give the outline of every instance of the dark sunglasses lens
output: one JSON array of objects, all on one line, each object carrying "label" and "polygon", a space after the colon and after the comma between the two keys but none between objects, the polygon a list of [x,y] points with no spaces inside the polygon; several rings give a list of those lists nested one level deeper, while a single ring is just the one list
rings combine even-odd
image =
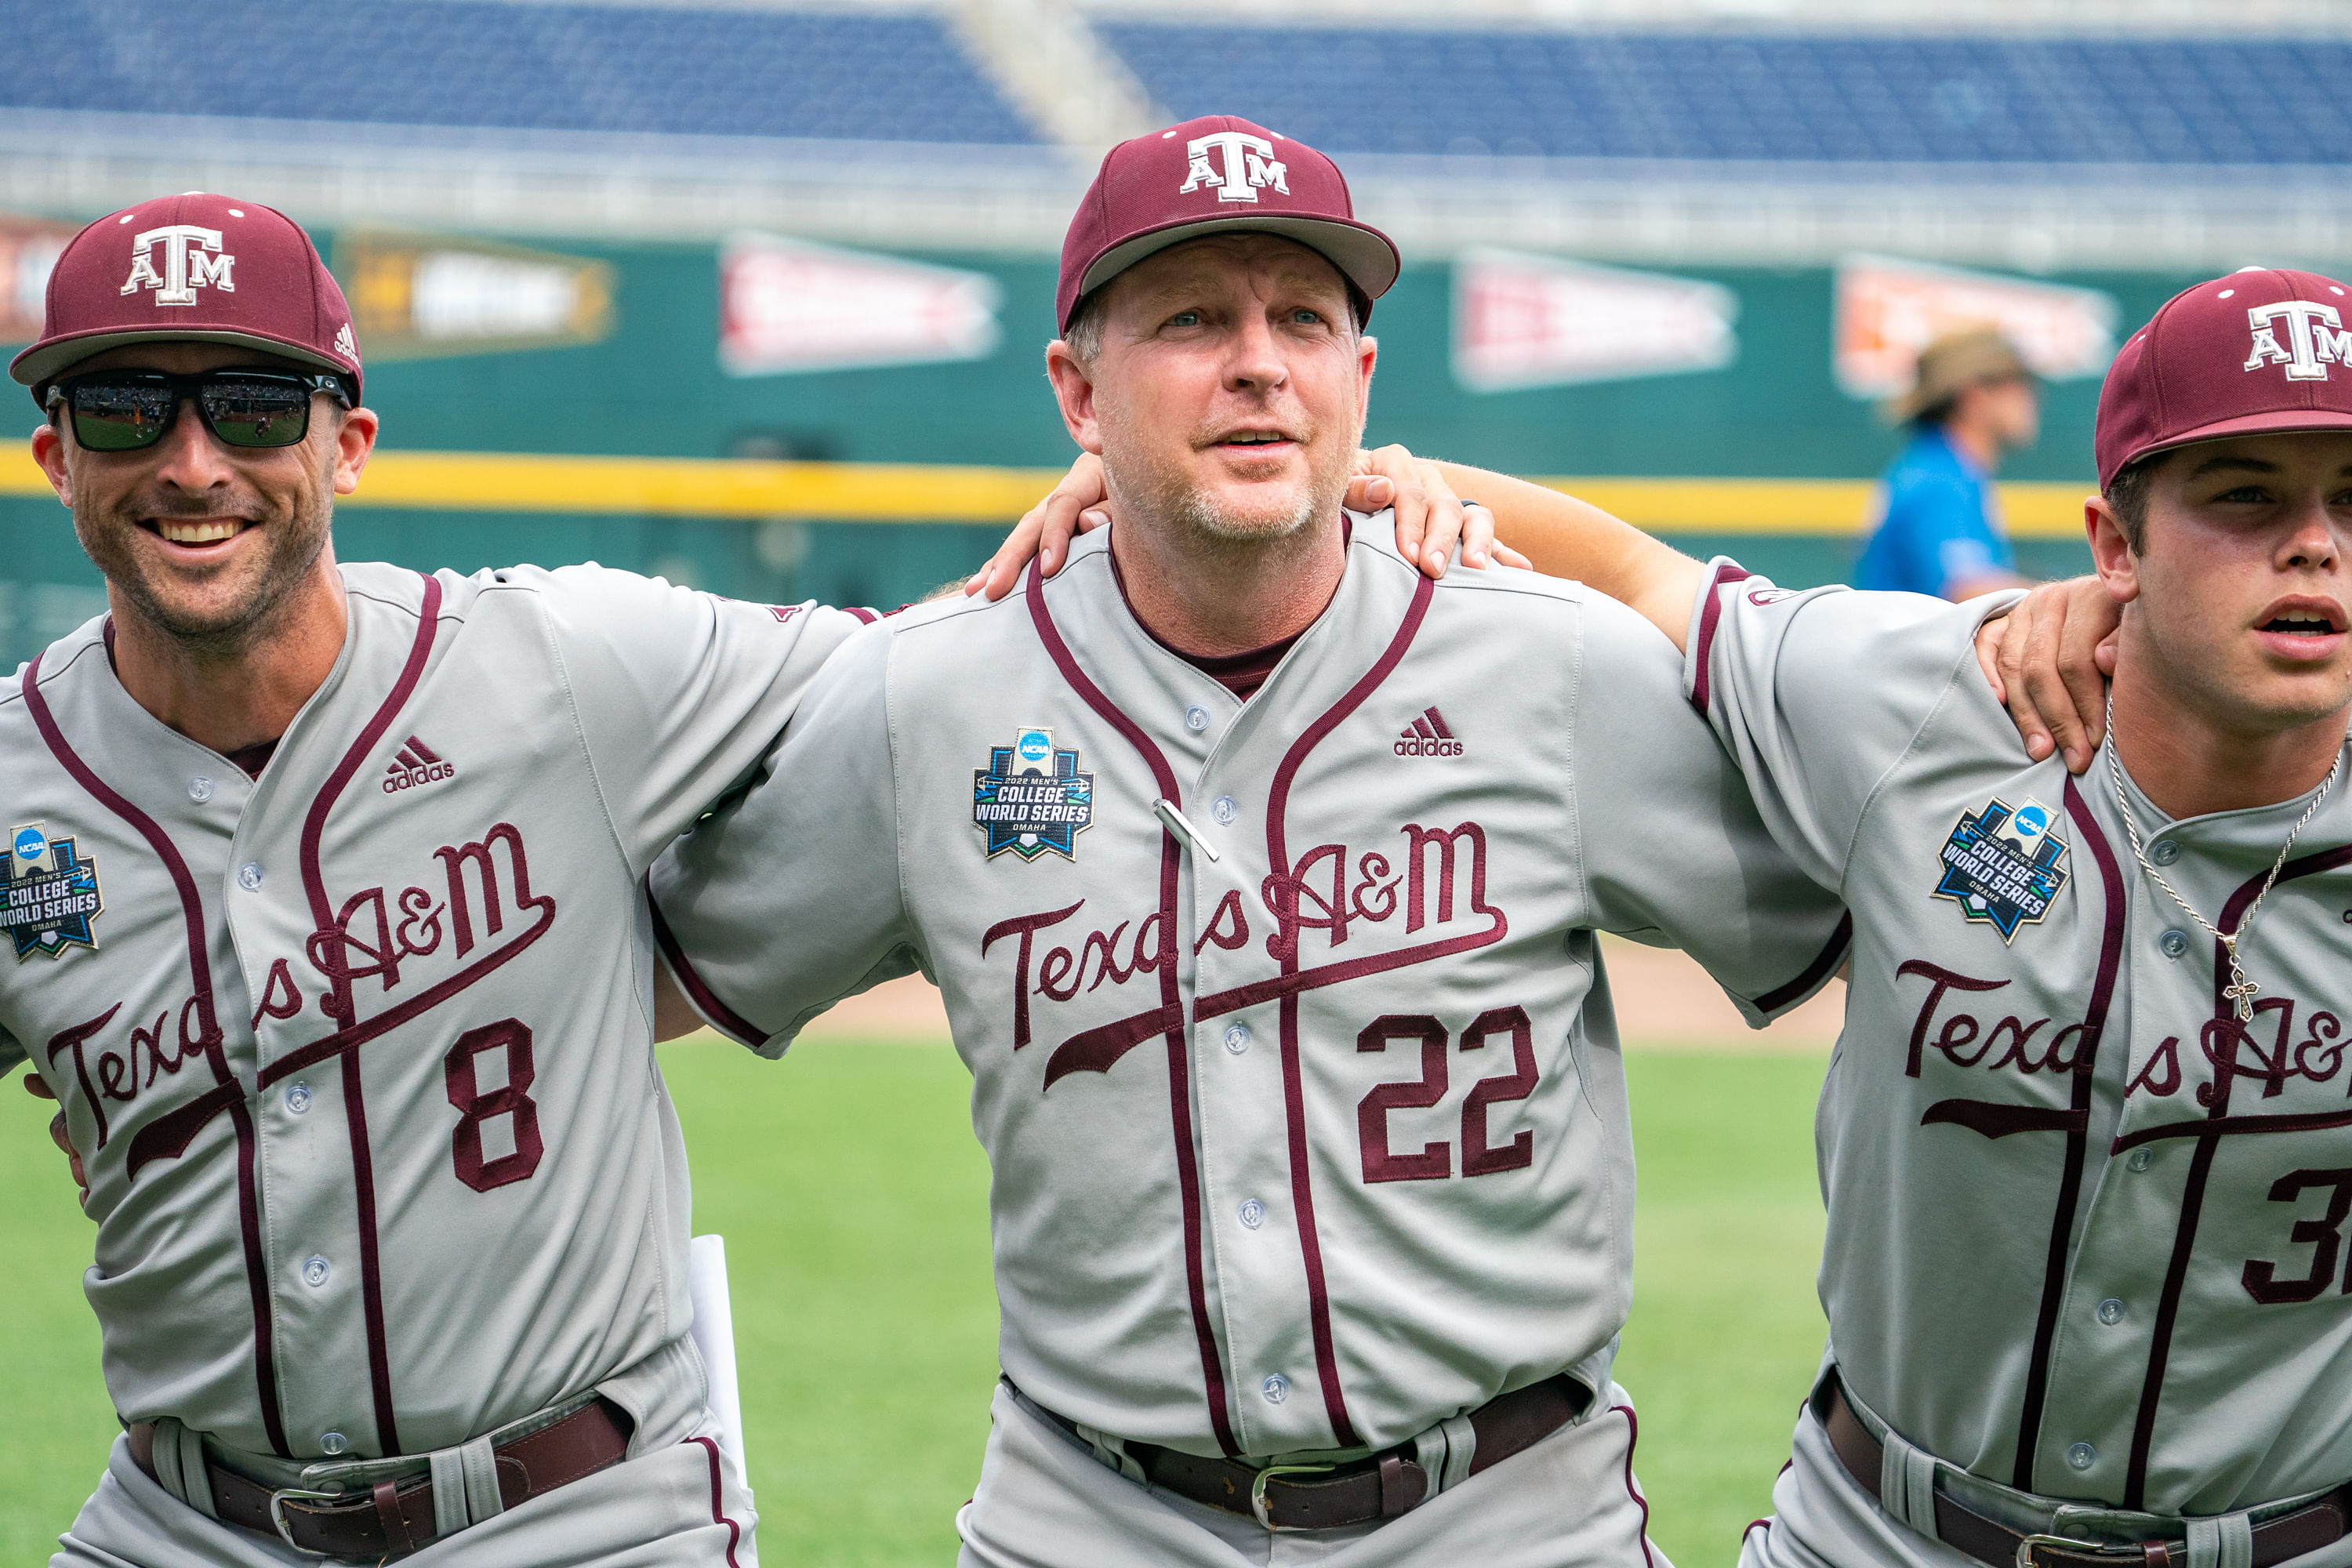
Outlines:
[{"label": "dark sunglasses lens", "polygon": [[212,428],[224,443],[241,447],[276,447],[299,443],[308,432],[310,390],[299,384],[276,380],[236,378],[209,382],[203,390],[204,407]]},{"label": "dark sunglasses lens", "polygon": [[131,450],[151,445],[169,427],[174,411],[175,394],[169,386],[129,381],[82,383],[68,393],[76,439],[86,449],[103,451]]}]

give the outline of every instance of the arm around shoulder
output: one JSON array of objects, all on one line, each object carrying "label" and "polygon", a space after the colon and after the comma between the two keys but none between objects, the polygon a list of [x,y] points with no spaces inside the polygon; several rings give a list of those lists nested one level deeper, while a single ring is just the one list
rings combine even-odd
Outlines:
[{"label": "arm around shoulder", "polygon": [[871,627],[851,641],[816,679],[780,744],[757,771],[750,788],[731,797],[662,855],[647,880],[656,932],[667,967],[693,1010],[720,1031],[772,1056],[810,1019],[845,996],[919,968],[919,943],[902,900],[894,760],[887,700],[891,628]]}]

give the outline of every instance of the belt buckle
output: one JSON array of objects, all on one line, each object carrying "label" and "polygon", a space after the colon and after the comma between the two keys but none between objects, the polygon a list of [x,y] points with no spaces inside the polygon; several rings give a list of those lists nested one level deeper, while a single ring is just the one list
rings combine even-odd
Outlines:
[{"label": "belt buckle", "polygon": [[1265,1494],[1268,1482],[1277,1476],[1297,1474],[1332,1474],[1339,1467],[1329,1464],[1301,1464],[1297,1465],[1269,1465],[1257,1471],[1251,1485],[1251,1505],[1254,1517],[1260,1525],[1270,1531],[1295,1531],[1312,1527],[1279,1525],[1270,1518]]},{"label": "belt buckle", "polygon": [[2109,1544],[2080,1538],[2043,1532],[2026,1534],[2020,1541],[2015,1559],[2016,1568],[2041,1568],[2033,1554],[2038,1548],[2047,1547],[2063,1548],[2078,1557],[2110,1558],[2119,1564],[2146,1561],[2143,1548],[2121,1544]]},{"label": "belt buckle", "polygon": [[282,1503],[288,1499],[329,1501],[338,1500],[343,1494],[340,1492],[289,1488],[272,1490],[269,1500],[269,1517],[278,1534],[290,1549],[306,1556],[325,1560],[330,1554],[303,1547],[295,1540],[283,1512]]}]

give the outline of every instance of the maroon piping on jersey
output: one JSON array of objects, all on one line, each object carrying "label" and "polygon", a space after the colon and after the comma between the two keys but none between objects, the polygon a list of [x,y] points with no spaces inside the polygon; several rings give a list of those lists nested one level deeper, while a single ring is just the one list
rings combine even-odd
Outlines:
[{"label": "maroon piping on jersey", "polygon": [[[2173,1334],[2200,1217],[2202,1202],[2221,1137],[2231,1134],[2300,1131],[2352,1123],[2352,1114],[2228,1115],[2232,1076],[2222,1071],[2216,1076],[2213,1102],[2206,1118],[2145,1130],[2115,1143],[2116,1150],[2168,1136],[2195,1136],[2198,1140],[2184,1188],[2174,1244],[2152,1331],[2149,1358],[2135,1424],[2123,1507],[2142,1508],[2154,1430]],[[2352,844],[2298,857],[2280,868],[2280,883],[2352,863]],[[2232,934],[2261,889],[2265,877],[2257,875],[2241,886],[2226,902],[2217,926]],[[2228,952],[2215,941],[2214,1018],[2231,1021],[2233,1010],[2222,991],[2228,973]],[[2234,1042],[2227,1060],[2238,1059]]]},{"label": "maroon piping on jersey", "polygon": [[[1281,994],[1279,1026],[1292,1194],[1309,1300],[1310,1328],[1322,1394],[1338,1447],[1356,1447],[1361,1442],[1348,1414],[1337,1363],[1328,1300],[1315,1220],[1298,1041],[1298,991],[1295,988]],[[1423,623],[1433,595],[1434,581],[1416,574],[1414,595],[1390,644],[1370,668],[1337,703],[1310,724],[1287,751],[1274,775],[1268,795],[1266,831],[1270,888],[1290,879],[1285,825],[1289,792],[1304,759],[1387,679],[1402,660]],[[1298,942],[1288,939],[1282,943],[1281,964],[1285,977],[1297,973]],[[1507,926],[1498,910],[1489,940],[1498,940]]]},{"label": "maroon piping on jersey", "polygon": [[1719,566],[1706,586],[1693,657],[1694,678],[1690,703],[1704,719],[1708,713],[1711,688],[1710,656],[1723,606],[1718,590],[1726,584],[1748,579],[1753,574],[1735,565]]},{"label": "maroon piping on jersey", "polygon": [[711,1496],[710,1507],[713,1522],[725,1526],[729,1533],[724,1555],[728,1568],[740,1568],[736,1550],[741,1537],[741,1527],[724,1512],[721,1464],[719,1447],[714,1440],[706,1436],[690,1436],[684,1441],[701,1446],[706,1451],[709,1467]]},{"label": "maroon piping on jersey", "polygon": [[1853,919],[1850,911],[1843,913],[1827,943],[1801,973],[1786,984],[1756,998],[1752,1005],[1768,1017],[1781,1008],[1805,997],[1826,980],[1843,957],[1852,937]]},{"label": "maroon piping on jersey", "polygon": [[[1158,971],[1165,1017],[1172,1138],[1177,1166],[1188,1288],[1213,1428],[1223,1451],[1229,1456],[1240,1453],[1233,1429],[1225,1379],[1206,1306],[1199,1176],[1192,1122],[1188,1032],[1183,1024],[1178,974],[1178,902],[1181,847],[1163,825],[1159,896],[1160,946]],[[1045,601],[1043,570],[1033,562],[1025,584],[1026,602],[1042,643],[1066,681],[1091,708],[1123,736],[1147,763],[1165,800],[1181,810],[1181,786],[1162,752],[1136,723],[1112,704],[1077,663],[1055,626]]]},{"label": "maroon piping on jersey", "polygon": [[[362,1300],[374,1417],[380,1451],[388,1456],[401,1453],[395,1421],[381,1279],[379,1237],[361,1058],[355,1047],[346,1053],[339,1068],[352,1160],[362,1279]],[[404,667],[383,701],[347,750],[306,813],[300,837],[300,870],[318,933],[337,933],[333,907],[325,888],[320,861],[326,815],[411,697],[422,675],[436,637],[442,587],[436,577],[421,574],[424,586],[418,626]],[[325,950],[337,953],[337,972],[329,975],[331,989],[321,1000],[324,1010],[346,1027],[356,1021],[356,1004],[340,950],[330,942]]]},{"label": "maroon piping on jersey", "polygon": [[713,1026],[746,1047],[756,1048],[765,1043],[769,1034],[736,1013],[719,998],[693,966],[653,899],[649,873],[643,880],[655,940],[671,972],[697,1009]]},{"label": "maroon piping on jersey", "polygon": [[[193,988],[201,1026],[199,1040],[216,1081],[205,1119],[226,1109],[236,1138],[239,1220],[253,1320],[257,1400],[268,1440],[278,1458],[292,1458],[282,1425],[275,1372],[271,1307],[260,1238],[256,1167],[257,1138],[244,1092],[228,1066],[215,1008],[201,895],[182,855],[155,821],[97,777],[66,742],[37,685],[42,656],[37,654],[25,669],[22,685],[26,709],[52,755],[84,791],[139,833],[152,849],[173,880],[182,905]],[[184,1152],[202,1123],[190,1119],[178,1146]],[[141,1139],[135,1134],[130,1153],[141,1152]]]},{"label": "maroon piping on jersey", "polygon": [[2100,955],[2074,1062],[2070,1110],[2063,1123],[2067,1141],[2046,1255],[2044,1278],[2018,1427],[2012,1484],[2021,1490],[2033,1491],[2033,1472],[2047,1392],[2050,1359],[2064,1293],[2068,1258],[2086,1157],[2088,1117],[2094,1085],[2094,1069],[2116,980],[2128,904],[2118,862],[2101,827],[2069,775],[2064,785],[2064,807],[2099,870],[2104,904]]}]

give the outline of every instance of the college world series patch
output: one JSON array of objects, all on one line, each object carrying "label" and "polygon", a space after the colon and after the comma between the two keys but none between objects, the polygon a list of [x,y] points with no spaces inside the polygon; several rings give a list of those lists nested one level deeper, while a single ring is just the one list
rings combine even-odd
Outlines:
[{"label": "college world series patch", "polygon": [[1051,728],[1027,726],[1017,731],[1012,745],[992,748],[989,767],[974,773],[972,821],[985,834],[985,855],[991,858],[1009,850],[1030,861],[1050,850],[1075,860],[1075,837],[1091,825],[1093,775],[1078,772],[1079,752],[1054,747]]},{"label": "college world series patch", "polygon": [[0,867],[0,928],[5,931],[19,962],[37,952],[55,958],[68,946],[97,947],[91,921],[104,909],[95,863],[80,858],[73,837],[48,838],[41,823],[17,826],[11,831],[9,850]]},{"label": "college world series patch", "polygon": [[2054,831],[2054,813],[2031,797],[2014,810],[1997,797],[1979,812],[1962,814],[1941,850],[1942,876],[1932,896],[1955,901],[1969,921],[1991,924],[2009,944],[2021,925],[2040,922],[2068,879],[2066,843]]}]

